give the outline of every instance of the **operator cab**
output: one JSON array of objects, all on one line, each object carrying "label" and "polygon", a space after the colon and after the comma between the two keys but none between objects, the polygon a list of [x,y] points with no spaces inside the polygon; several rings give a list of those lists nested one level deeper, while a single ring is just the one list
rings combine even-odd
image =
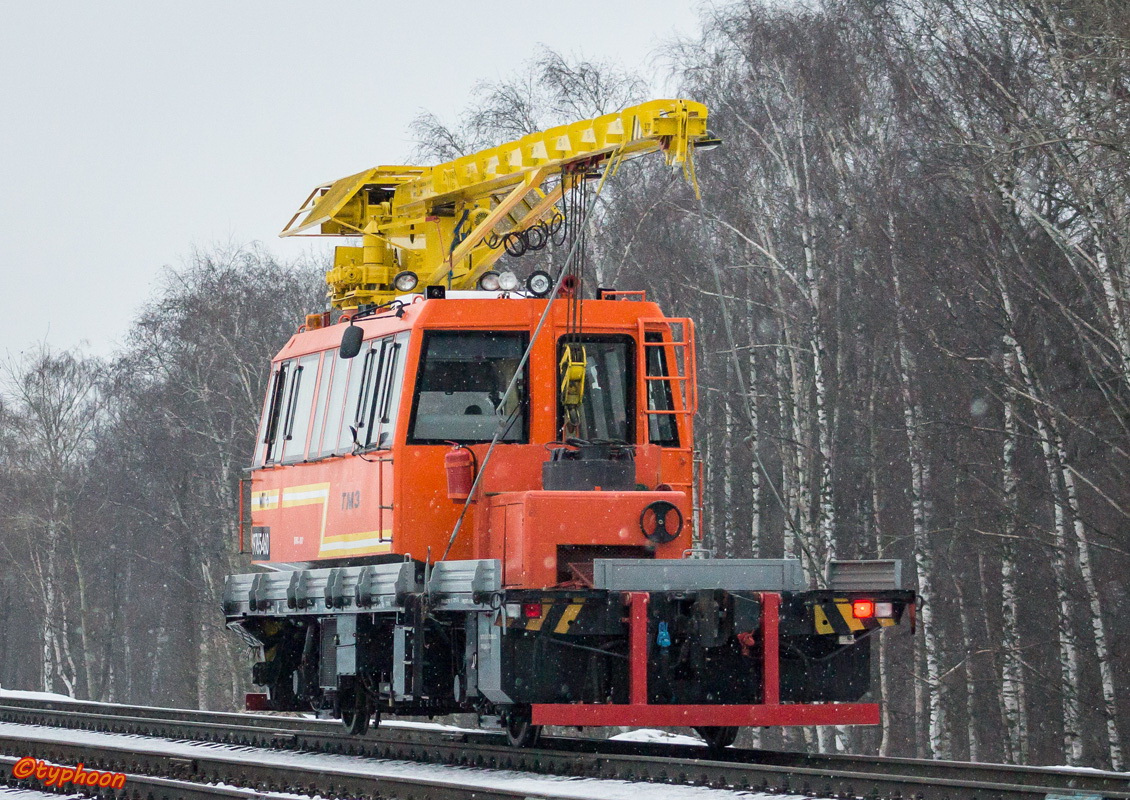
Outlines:
[{"label": "operator cab", "polygon": [[[344,323],[298,332],[277,356],[262,412],[249,496],[252,560],[265,565],[350,564],[409,557],[421,560],[441,554],[462,506],[448,491],[445,457],[453,447],[468,449],[476,471],[495,440],[497,444],[467,518],[469,534],[452,545],[452,558],[485,557],[491,524],[484,499],[544,490],[543,466],[547,461],[613,459],[631,462],[630,476],[614,485],[624,491],[676,490],[682,516],[690,520],[691,469],[690,428],[694,397],[684,397],[693,368],[689,321],[663,318],[654,304],[610,299],[585,301],[585,333],[571,329],[567,304],[557,300],[532,348],[529,343],[549,300],[518,297],[449,297],[440,300],[416,296],[367,316],[356,316],[348,323],[364,330],[356,357],[340,358]],[[572,406],[563,397],[567,354],[583,372],[583,392]],[[594,479],[585,489],[611,489],[614,482]],[[610,544],[649,547],[643,540]],[[689,545],[689,528],[678,544]],[[577,488],[569,480],[554,488]]]}]

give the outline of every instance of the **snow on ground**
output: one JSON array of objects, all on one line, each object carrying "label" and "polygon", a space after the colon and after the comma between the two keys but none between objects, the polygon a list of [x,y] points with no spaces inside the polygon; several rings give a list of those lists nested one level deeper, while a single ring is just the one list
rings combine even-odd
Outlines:
[{"label": "snow on ground", "polygon": [[63,741],[80,745],[110,746],[133,751],[139,750],[182,758],[209,758],[244,763],[253,760],[259,763],[293,766],[328,773],[416,779],[422,782],[442,781],[470,787],[507,789],[533,796],[548,796],[573,800],[637,800],[644,793],[670,800],[779,800],[800,797],[713,789],[582,778],[549,776],[506,770],[493,770],[323,754],[270,750],[249,747],[179,741],[6,723],[0,723],[0,735],[22,738],[26,741],[58,742]]},{"label": "snow on ground", "polygon": [[1130,771],[1124,772],[1114,772],[1102,769],[1090,767],[1062,765],[1054,766],[1040,766],[1038,765],[1032,768],[1039,769],[1046,769],[1060,771],[1066,771],[1086,773],[1110,775],[1110,774],[1130,776]]},{"label": "snow on ground", "polygon": [[[320,795],[313,796],[309,795],[280,792],[263,792],[256,790],[220,782],[211,785],[233,792],[245,793],[249,800],[323,800]],[[6,800],[1,795],[0,800]],[[54,795],[51,800],[56,800]]]},{"label": "snow on ground", "polygon": [[648,729],[644,728],[630,731],[609,737],[611,741],[632,742],[638,742],[685,745],[705,746],[705,742],[699,738],[656,729]]},{"label": "snow on ground", "polygon": [[15,699],[54,700],[73,701],[73,698],[66,695],[46,692],[12,690],[0,688],[0,698],[8,697]]},{"label": "snow on ground", "polygon": [[[696,737],[677,734],[655,729],[638,729],[608,737],[612,740],[631,742],[644,742],[670,744],[705,746],[704,742]],[[431,722],[391,719],[381,719],[380,727],[440,731],[456,733],[479,733],[490,729]],[[89,703],[98,706],[115,706],[120,704],[89,701],[76,701],[68,696],[54,693],[0,689],[0,698],[52,700]],[[313,713],[298,715],[316,724],[340,726],[340,721],[317,719]],[[261,718],[265,715],[260,712],[236,711],[230,713]],[[150,710],[163,710],[165,707],[145,706],[136,707]],[[288,714],[282,718],[297,718]]]},{"label": "snow on ground", "polygon": [[[381,719],[379,728],[395,728],[440,731],[463,733],[482,733],[485,729],[462,727],[454,725],[431,722],[389,719]],[[335,724],[340,726],[341,723],[335,720]]]}]

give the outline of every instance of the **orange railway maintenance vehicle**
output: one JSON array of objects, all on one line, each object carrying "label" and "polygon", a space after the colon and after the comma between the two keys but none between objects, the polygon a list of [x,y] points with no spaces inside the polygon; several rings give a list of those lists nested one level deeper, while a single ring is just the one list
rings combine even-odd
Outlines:
[{"label": "orange railway maintenance vehicle", "polygon": [[[530,744],[542,726],[692,726],[715,748],[731,744],[740,726],[877,724],[878,705],[859,702],[869,688],[871,635],[914,614],[914,593],[900,588],[896,561],[832,562],[815,589],[795,559],[715,559],[702,551],[693,431],[696,397],[694,325],[687,319],[666,317],[642,292],[586,288],[581,245],[599,189],[623,160],[658,151],[693,182],[693,153],[719,144],[706,130],[707,108],[689,100],[661,100],[547,131],[433,167],[383,166],[318,187],[282,234],[355,236],[360,245],[338,247],[327,278],[338,321],[327,312],[312,314],[274,359],[247,491],[250,519],[239,527],[261,572],[228,577],[223,602],[227,623],[258,650],[248,708],[317,711],[362,734],[380,714],[427,715],[473,713],[500,722],[514,744]],[[551,244],[559,266],[525,278],[492,269],[503,252],[516,256]]]}]

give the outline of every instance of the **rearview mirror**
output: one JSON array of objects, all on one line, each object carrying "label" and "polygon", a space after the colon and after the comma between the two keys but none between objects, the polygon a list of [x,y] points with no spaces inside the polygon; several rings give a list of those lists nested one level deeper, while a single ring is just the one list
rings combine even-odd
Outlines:
[{"label": "rearview mirror", "polygon": [[361,348],[364,332],[361,327],[351,324],[343,333],[339,349],[339,357],[345,359],[351,359],[358,355]]}]

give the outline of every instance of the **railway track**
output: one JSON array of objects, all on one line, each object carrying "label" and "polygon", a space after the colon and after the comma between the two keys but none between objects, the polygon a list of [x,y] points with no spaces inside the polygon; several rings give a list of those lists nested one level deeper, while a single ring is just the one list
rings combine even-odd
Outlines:
[{"label": "railway track", "polygon": [[[337,724],[306,719],[101,704],[72,701],[0,698],[0,718],[3,722],[207,742],[280,751],[297,751],[587,778],[598,778],[833,797],[920,798],[924,800],[1039,800],[1062,795],[1130,800],[1130,778],[1127,774],[1049,768],[836,755],[821,755],[733,749],[714,754],[702,747],[553,737],[537,749],[517,750],[507,746],[500,735],[487,732],[382,726],[363,738],[347,737]],[[265,773],[251,786],[313,789],[329,797],[337,787],[305,783],[291,773],[272,780]],[[0,735],[0,752],[17,756],[15,740]],[[367,793],[352,785],[341,787],[348,796],[374,796],[371,784]],[[177,778],[151,763],[138,768],[140,772]],[[405,787],[395,787],[399,793],[383,790],[383,796],[407,797]],[[446,796],[437,789],[427,796]]]},{"label": "railway track", "polygon": [[[171,779],[131,773],[128,777],[128,796],[146,798],[150,800],[261,800],[288,797],[280,794],[265,793],[252,789],[203,784],[197,782]],[[19,759],[11,756],[0,756],[0,769],[8,776]],[[15,795],[19,797],[52,797],[57,796],[49,790],[29,789],[26,794]],[[18,788],[21,782],[12,780],[12,790]],[[30,786],[39,786],[33,781],[22,781]],[[6,797],[6,793],[0,792],[0,798]]]}]

